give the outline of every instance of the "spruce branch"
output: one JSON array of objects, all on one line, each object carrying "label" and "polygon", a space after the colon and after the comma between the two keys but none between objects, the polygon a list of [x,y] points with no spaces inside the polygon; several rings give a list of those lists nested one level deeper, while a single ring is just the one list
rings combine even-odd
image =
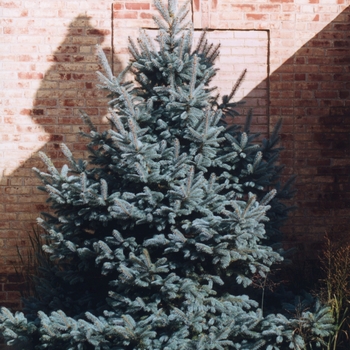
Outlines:
[{"label": "spruce branch", "polygon": [[96,52],[101,64],[102,64],[104,70],[107,75],[107,78],[112,81],[114,78],[114,76],[111,69],[106,56],[101,46],[97,45],[96,46]]}]

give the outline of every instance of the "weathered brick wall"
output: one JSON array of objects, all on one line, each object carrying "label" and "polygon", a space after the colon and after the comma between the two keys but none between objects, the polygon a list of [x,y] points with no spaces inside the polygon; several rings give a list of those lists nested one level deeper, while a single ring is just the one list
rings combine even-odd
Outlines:
[{"label": "weathered brick wall", "polygon": [[[266,134],[280,117],[284,121],[282,144],[286,149],[283,156],[287,174],[298,174],[297,185],[298,193],[294,201],[298,207],[285,229],[287,246],[297,245],[302,253],[314,258],[325,231],[336,233],[347,230],[349,222],[349,198],[350,88],[350,30],[349,0],[263,0],[259,1],[205,0],[193,0],[191,6],[196,30],[208,28],[211,41],[222,44],[219,65],[218,83],[223,93],[228,92],[242,70],[248,68],[247,78],[236,99],[247,99],[247,107],[254,107],[255,114],[254,127]],[[116,72],[124,67],[128,58],[126,44],[128,35],[136,39],[140,27],[150,30],[154,27],[151,17],[155,12],[150,0],[109,1],[105,0],[53,0],[47,1],[25,0],[0,0],[0,197],[0,300],[2,305],[12,305],[18,301],[17,283],[12,269],[17,257],[16,245],[25,248],[28,243],[27,236],[39,212],[46,209],[45,196],[35,188],[39,183],[31,171],[32,166],[44,168],[36,155],[39,150],[47,152],[59,166],[63,161],[58,144],[65,141],[77,157],[84,155],[84,145],[77,133],[84,128],[77,111],[84,108],[102,128],[106,113],[104,96],[96,87],[95,70],[100,69],[94,53],[94,46],[99,43],[105,48]]]}]

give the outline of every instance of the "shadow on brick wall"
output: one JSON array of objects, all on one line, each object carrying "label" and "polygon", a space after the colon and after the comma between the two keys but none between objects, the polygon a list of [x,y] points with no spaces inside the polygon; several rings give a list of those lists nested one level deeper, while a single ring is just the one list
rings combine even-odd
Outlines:
[{"label": "shadow on brick wall", "polygon": [[286,164],[285,175],[297,174],[296,188],[298,192],[293,201],[297,209],[285,226],[286,238],[286,247],[298,247],[298,252],[295,259],[309,278],[319,264],[314,264],[322,249],[326,232],[335,240],[344,239],[350,240],[350,186],[349,182],[350,170],[350,6],[302,47],[279,68],[270,75],[270,116],[272,125],[282,116],[284,123],[281,138],[285,150],[282,154],[282,163]]},{"label": "shadow on brick wall", "polygon": [[[77,158],[83,157],[86,150],[86,141],[79,136],[79,131],[88,131],[80,116],[79,108],[92,116],[93,122],[102,127],[104,117],[107,111],[105,93],[96,88],[97,82],[96,71],[101,69],[95,54],[97,44],[102,44],[106,35],[110,35],[109,31],[102,31],[93,27],[88,17],[80,16],[73,20],[69,27],[65,38],[52,55],[47,55],[47,60],[52,61],[52,66],[45,74],[34,99],[32,109],[26,109],[24,105],[21,113],[30,116],[37,126],[17,126],[18,132],[29,133],[38,133],[38,128],[46,132],[38,134],[38,142],[46,142],[41,150],[51,157],[58,170],[66,161],[60,150],[60,143],[66,143]],[[49,210],[46,202],[47,196],[35,188],[40,185],[40,181],[34,174],[32,168],[46,169],[36,152],[9,176],[2,180],[4,187],[4,202],[6,197],[5,215],[11,215],[4,239],[4,245],[3,262],[0,275],[0,284],[3,292],[0,292],[1,305],[13,308],[18,308],[20,282],[16,275],[13,266],[18,263],[17,245],[22,249],[28,245],[28,235],[32,230],[32,226],[40,212]],[[105,49],[107,57],[111,58],[111,49]]]},{"label": "shadow on brick wall", "polygon": [[[298,193],[296,197],[296,203],[299,208],[293,220],[295,241],[304,242],[305,254],[312,256],[318,250],[326,232],[337,238],[345,232],[349,235],[350,231],[350,190],[349,186],[350,164],[350,35],[350,6],[306,44],[290,59],[293,66],[292,76],[288,71],[279,70],[271,75],[271,89],[293,77],[294,104],[293,109],[293,134],[284,135],[288,145],[293,144],[294,171],[298,176]],[[286,68],[291,67],[288,61]]]}]

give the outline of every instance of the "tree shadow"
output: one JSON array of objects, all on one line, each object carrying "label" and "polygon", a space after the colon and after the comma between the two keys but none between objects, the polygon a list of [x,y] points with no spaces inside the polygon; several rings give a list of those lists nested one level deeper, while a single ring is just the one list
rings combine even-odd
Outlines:
[{"label": "tree shadow", "polygon": [[[96,71],[102,69],[96,57],[96,45],[101,45],[109,32],[100,30],[93,27],[90,22],[90,18],[86,16],[78,16],[69,24],[68,32],[64,40],[48,58],[53,64],[45,74],[35,96],[32,109],[23,109],[21,114],[28,116],[36,123],[32,126],[22,125],[17,125],[17,133],[38,133],[37,141],[46,142],[40,150],[46,153],[58,168],[67,162],[60,150],[60,143],[66,143],[76,158],[82,158],[86,156],[86,141],[79,135],[79,131],[88,131],[81,118],[79,110],[82,109],[91,116],[92,121],[100,128],[105,124],[104,116],[107,114],[105,93],[97,88],[98,81]],[[30,158],[26,160],[10,175],[2,179],[1,183],[4,187],[5,214],[8,218],[6,235],[2,249],[4,249],[2,269],[0,279],[7,294],[1,297],[3,306],[18,308],[19,294],[19,281],[14,271],[14,265],[18,264],[18,258],[17,245],[25,254],[25,249],[29,244],[28,235],[32,230],[32,226],[40,212],[50,210],[45,202],[47,197],[44,193],[38,190],[37,186],[41,184],[39,179],[34,176],[33,167],[45,170],[45,166],[38,157],[38,152],[34,152]],[[104,48],[107,58],[111,60],[112,52],[111,48]]]}]

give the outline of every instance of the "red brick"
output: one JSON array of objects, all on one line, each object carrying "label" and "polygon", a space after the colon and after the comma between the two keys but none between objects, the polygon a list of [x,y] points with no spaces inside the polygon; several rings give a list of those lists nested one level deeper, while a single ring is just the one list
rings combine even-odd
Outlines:
[{"label": "red brick", "polygon": [[266,4],[262,5],[258,5],[259,11],[271,12],[275,12],[280,11],[280,5]]},{"label": "red brick", "polygon": [[296,83],[295,86],[296,89],[303,89],[310,90],[314,90],[318,89],[319,86],[318,83]]},{"label": "red brick", "polygon": [[34,72],[21,72],[19,73],[18,74],[18,78],[21,79],[41,79],[43,78],[43,74],[42,73]]},{"label": "red brick", "polygon": [[3,8],[20,8],[21,6],[21,4],[17,1],[18,2],[12,1],[0,1],[0,7]]},{"label": "red brick", "polygon": [[337,91],[329,90],[331,91],[324,91],[320,90],[322,91],[315,91],[315,97],[318,98],[326,99],[329,98],[339,98]]},{"label": "red brick", "polygon": [[113,17],[117,19],[137,19],[138,15],[138,12],[136,11],[117,11],[113,12]]},{"label": "red brick", "polygon": [[266,20],[264,21],[268,20],[269,16],[266,14],[259,14],[253,13],[249,13],[245,15],[248,21],[249,20]]},{"label": "red brick", "polygon": [[140,14],[140,18],[145,19],[152,19],[153,17],[154,16],[150,13],[142,12]]},{"label": "red brick", "polygon": [[5,208],[8,213],[15,212],[15,213],[20,212],[30,212],[32,209],[32,205],[30,204],[6,204]]},{"label": "red brick", "polygon": [[333,42],[332,42],[328,40],[310,40],[312,41],[308,44],[312,47],[331,47],[333,46]]},{"label": "red brick", "polygon": [[350,93],[347,89],[346,91],[339,91],[339,98],[344,99],[349,99],[350,95]]},{"label": "red brick", "polygon": [[122,4],[118,3],[113,3],[113,9],[114,11],[119,10],[123,9],[122,8]]},{"label": "red brick", "polygon": [[104,36],[102,35],[106,36],[110,34],[112,32],[108,29],[99,29],[91,28],[86,30],[86,35],[93,35]]},{"label": "red brick", "polygon": [[339,49],[334,48],[336,49],[327,49],[327,56],[339,56],[343,57],[348,55],[350,54],[350,50],[348,49],[343,49],[337,48]]},{"label": "red brick", "polygon": [[250,4],[231,4],[230,10],[231,9],[233,11],[237,11],[246,12],[251,11],[249,12],[256,11],[257,8],[256,5]]},{"label": "red brick", "polygon": [[334,74],[333,78],[335,82],[336,81],[344,81],[346,82],[350,81],[350,74]]},{"label": "red brick", "polygon": [[295,80],[298,81],[305,81],[306,79],[306,74],[295,74]]},{"label": "red brick", "polygon": [[125,8],[128,10],[149,10],[150,8],[150,3],[141,3],[135,2],[131,3],[131,2],[128,3],[129,2],[125,3]]},{"label": "red brick", "polygon": [[28,28],[8,27],[4,27],[3,30],[3,34],[15,35],[20,34],[27,34],[28,32]]},{"label": "red brick", "polygon": [[200,11],[200,0],[194,0],[193,2],[194,6],[194,10],[197,12]]},{"label": "red brick", "polygon": [[334,24],[333,29],[336,31],[349,31],[350,29],[350,24]]}]

